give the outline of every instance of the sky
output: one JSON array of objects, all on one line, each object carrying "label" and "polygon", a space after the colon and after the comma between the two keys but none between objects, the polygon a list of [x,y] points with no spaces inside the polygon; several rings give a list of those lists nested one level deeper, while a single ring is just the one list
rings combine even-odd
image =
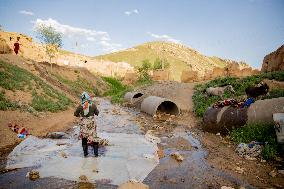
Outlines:
[{"label": "sky", "polygon": [[0,0],[0,24],[5,31],[21,32],[36,38],[35,28],[41,24],[50,25],[63,34],[63,49],[92,56],[104,54],[132,47],[150,41],[168,41],[182,44],[194,49],[205,55],[212,56],[246,62],[255,68],[260,68],[265,55],[275,50],[284,44],[284,0],[162,0],[50,0]]}]

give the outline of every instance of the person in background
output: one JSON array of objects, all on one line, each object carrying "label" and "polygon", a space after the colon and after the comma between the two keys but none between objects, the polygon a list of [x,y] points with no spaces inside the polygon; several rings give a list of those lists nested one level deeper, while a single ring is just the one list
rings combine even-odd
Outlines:
[{"label": "person in background", "polygon": [[17,40],[14,44],[14,51],[16,54],[17,55],[20,49],[20,42],[19,44],[20,37],[17,37]]},{"label": "person in background", "polygon": [[88,144],[92,144],[93,145],[94,153],[95,157],[98,157],[99,137],[98,139],[96,129],[97,126],[95,117],[98,116],[99,112],[97,108],[92,99],[87,92],[83,92],[81,96],[80,97],[81,101],[81,105],[78,106],[74,113],[74,116],[82,118],[79,124],[80,128],[80,137],[82,140],[82,145],[85,158],[88,154]]}]

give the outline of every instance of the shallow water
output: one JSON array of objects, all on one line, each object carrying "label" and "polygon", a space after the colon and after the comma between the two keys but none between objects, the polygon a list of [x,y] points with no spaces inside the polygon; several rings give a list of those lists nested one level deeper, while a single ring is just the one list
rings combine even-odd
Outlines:
[{"label": "shallow water", "polygon": [[[131,179],[134,179],[142,182],[145,178],[159,162],[157,154],[157,145],[149,141],[142,135],[138,125],[134,122],[132,116],[135,112],[128,112],[112,105],[107,101],[102,100],[99,106],[100,114],[97,118],[98,130],[98,136],[109,140],[110,145],[102,148],[99,151],[100,156],[96,159],[93,155],[92,148],[89,146],[89,154],[87,158],[83,157],[81,142],[78,138],[79,128],[75,126],[68,139],[43,139],[31,136],[26,139],[21,143],[9,154],[6,168],[9,169],[29,167],[35,167],[40,173],[41,178],[50,177],[62,178],[68,180],[77,181],[80,175],[86,175],[90,182],[97,182],[103,179],[109,180],[109,184],[118,185]],[[66,154],[67,158],[62,157],[62,153]]]}]

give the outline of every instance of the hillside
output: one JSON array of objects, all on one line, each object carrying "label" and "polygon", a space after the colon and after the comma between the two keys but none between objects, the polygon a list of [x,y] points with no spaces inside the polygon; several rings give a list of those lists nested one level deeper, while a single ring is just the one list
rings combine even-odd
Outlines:
[{"label": "hillside", "polygon": [[[52,59],[52,62],[56,64],[61,66],[80,67],[85,68],[91,72],[94,73],[105,76],[123,76],[127,72],[133,72],[134,68],[130,64],[123,62],[113,63],[115,62],[98,60],[92,57],[74,53],[61,49],[58,54],[57,57]],[[48,62],[49,58],[45,51],[45,47],[41,44],[36,42],[30,37],[26,35],[20,33],[14,32],[0,31],[0,54],[13,54],[13,45],[17,38],[20,37],[20,50],[19,55],[24,58],[38,62]]]},{"label": "hillside", "polygon": [[54,65],[51,72],[49,64],[32,61],[16,55],[6,54],[0,54],[0,139],[1,137],[0,149],[3,153],[3,147],[14,144],[18,140],[17,137],[6,125],[10,122],[15,122],[30,129],[33,135],[38,136],[45,136],[47,132],[68,129],[73,124],[74,118],[73,114],[75,106],[79,103],[79,96],[83,91],[87,91],[92,95],[98,96],[108,90],[108,85],[99,77],[94,75],[84,68],[73,68]]},{"label": "hillside", "polygon": [[[235,61],[227,60],[222,59],[217,57],[212,57],[206,56],[201,54],[197,51],[180,44],[165,42],[155,41],[157,42],[149,42],[132,48],[117,52],[109,54],[98,56],[94,58],[116,62],[126,62],[134,66],[140,65],[144,59],[148,59],[152,62],[157,58],[163,59],[167,60],[170,64],[170,71],[173,79],[179,81],[181,74],[183,70],[190,70],[197,71],[202,76],[208,71],[212,71],[214,67],[218,67],[222,68],[231,63],[236,63]],[[248,67],[248,65],[242,62],[239,66]]]}]

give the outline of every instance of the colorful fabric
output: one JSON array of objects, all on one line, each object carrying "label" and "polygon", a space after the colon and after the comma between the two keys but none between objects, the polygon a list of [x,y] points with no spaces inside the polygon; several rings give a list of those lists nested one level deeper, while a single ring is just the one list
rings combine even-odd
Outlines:
[{"label": "colorful fabric", "polygon": [[81,102],[82,108],[83,106],[84,115],[86,116],[89,112],[90,108],[92,105],[92,100],[88,93],[87,92],[83,92],[81,96],[80,95]]},{"label": "colorful fabric", "polygon": [[94,142],[99,142],[99,138],[97,137],[96,126],[97,128],[95,117],[93,116],[89,116],[91,117],[82,117],[80,123],[79,122],[80,130],[80,138],[87,138],[89,144],[93,143]]},{"label": "colorful fabric", "polygon": [[233,106],[237,107],[238,105],[238,101],[234,99],[226,99],[228,100],[219,101],[215,103],[214,103],[212,107],[215,108],[219,108],[227,106]]},{"label": "colorful fabric", "polygon": [[14,124],[10,123],[9,122],[8,126],[10,129],[16,133],[17,133],[18,138],[25,138],[30,134],[28,130],[24,127],[22,127],[15,123]]}]

